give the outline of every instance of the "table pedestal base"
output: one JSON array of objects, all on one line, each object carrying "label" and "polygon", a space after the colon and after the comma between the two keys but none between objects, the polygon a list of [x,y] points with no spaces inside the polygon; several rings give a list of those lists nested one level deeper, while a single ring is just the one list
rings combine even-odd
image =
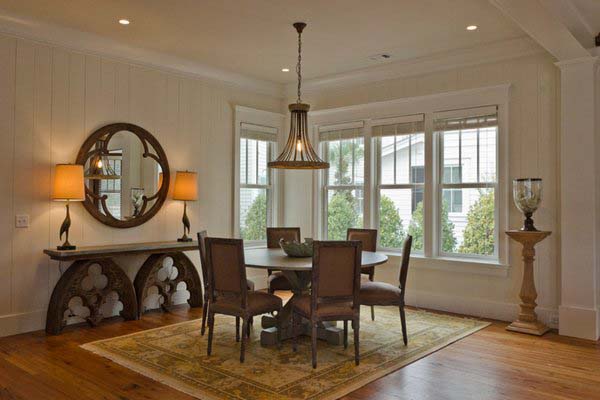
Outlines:
[{"label": "table pedestal base", "polygon": [[[332,321],[333,322],[323,322],[317,329],[317,335],[318,339],[327,341],[330,345],[339,345],[343,344],[343,329],[338,328],[336,322]],[[261,343],[263,345],[277,345],[277,331],[275,318],[271,316],[266,315],[262,317]],[[307,320],[303,320],[298,330],[298,335],[311,336],[311,329],[310,324]],[[293,335],[291,324],[283,324],[281,335],[281,340],[291,339]]]}]

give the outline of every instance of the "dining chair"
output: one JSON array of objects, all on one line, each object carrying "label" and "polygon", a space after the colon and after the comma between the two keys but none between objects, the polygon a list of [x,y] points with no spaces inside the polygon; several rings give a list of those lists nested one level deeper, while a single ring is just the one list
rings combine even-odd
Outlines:
[{"label": "dining chair", "polygon": [[300,296],[294,302],[292,312],[293,350],[297,352],[297,342],[298,328],[301,317],[310,321],[311,327],[311,341],[312,363],[314,369],[317,365],[317,330],[318,324],[327,321],[344,321],[344,348],[348,347],[348,321],[352,321],[354,336],[355,364],[359,366],[359,341],[360,313],[359,292],[360,284],[361,250],[362,245],[360,241],[315,241],[313,245],[313,262],[311,284],[311,293]]},{"label": "dining chair", "polygon": [[397,287],[391,284],[382,282],[367,282],[361,283],[360,292],[359,296],[361,305],[374,306],[398,306],[401,320],[403,339],[405,346],[408,342],[405,312],[404,308],[405,302],[406,285],[412,242],[412,236],[408,235],[404,241],[403,245],[401,265],[399,276],[399,286]]},{"label": "dining chair", "polygon": [[[267,227],[267,248],[280,248],[279,242],[281,238],[286,241],[290,241],[294,240],[300,242],[301,238],[301,232],[299,227]],[[267,270],[268,276],[268,292],[272,294],[278,290],[291,290],[292,288],[289,282],[282,272],[270,269]]]},{"label": "dining chair", "polygon": [[[202,317],[201,330],[202,337],[205,333],[207,314],[209,307],[209,290],[208,285],[209,281],[208,276],[208,269],[206,259],[206,251],[205,240],[207,236],[207,230],[203,230],[197,233],[199,247],[201,266],[202,278],[204,289]],[[255,285],[253,281],[247,279],[247,287],[249,291],[254,291]],[[250,324],[252,326],[252,320]]]},{"label": "dining chair", "polygon": [[247,285],[243,240],[205,237],[209,284],[208,337],[207,355],[211,356],[215,317],[215,314],[222,314],[236,317],[236,341],[240,341],[239,326],[239,321],[242,320],[242,326],[240,360],[243,364],[245,357],[245,349],[248,336],[249,324],[252,317],[267,313],[276,313],[277,329],[277,342],[280,346],[280,316],[283,305],[281,298],[268,293],[257,291],[249,291]]},{"label": "dining chair", "polygon": [[[377,249],[377,239],[378,231],[375,229],[369,229],[349,228],[347,231],[347,240],[358,240],[362,242],[362,250],[364,251],[375,252]],[[371,281],[374,281],[375,268],[376,267],[372,266],[367,267],[361,267],[361,274],[368,275],[368,279]],[[375,313],[373,305],[371,308],[371,318],[374,322],[375,318]]]}]

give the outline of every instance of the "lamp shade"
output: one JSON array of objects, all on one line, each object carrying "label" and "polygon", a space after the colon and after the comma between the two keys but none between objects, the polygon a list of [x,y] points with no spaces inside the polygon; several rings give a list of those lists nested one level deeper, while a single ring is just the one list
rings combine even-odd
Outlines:
[{"label": "lamp shade", "polygon": [[175,183],[173,193],[173,199],[177,200],[188,201],[194,201],[198,199],[197,173],[188,171],[176,171]]},{"label": "lamp shade", "polygon": [[64,201],[68,200],[73,201],[84,201],[85,197],[84,180],[84,170],[82,165],[70,164],[57,164],[55,168],[53,192],[52,193],[52,199],[58,201]]}]

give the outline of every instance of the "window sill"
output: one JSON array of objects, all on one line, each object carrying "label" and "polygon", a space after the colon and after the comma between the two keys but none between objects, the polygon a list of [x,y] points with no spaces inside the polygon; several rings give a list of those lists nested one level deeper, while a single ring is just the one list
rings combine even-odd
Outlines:
[{"label": "window sill", "polygon": [[[474,274],[501,277],[508,277],[510,269],[509,265],[503,264],[495,260],[489,260],[465,258],[443,257],[426,257],[421,254],[411,255],[411,263],[414,268],[419,269],[443,271],[458,273]],[[392,259],[401,257],[401,253],[390,251],[382,251]]]}]

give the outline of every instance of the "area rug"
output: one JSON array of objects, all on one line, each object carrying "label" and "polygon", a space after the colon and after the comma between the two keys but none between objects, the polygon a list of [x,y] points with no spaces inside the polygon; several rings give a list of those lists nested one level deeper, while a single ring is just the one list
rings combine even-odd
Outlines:
[{"label": "area rug", "polygon": [[81,347],[201,400],[242,399],[246,400],[273,399],[285,400],[298,399],[330,400],[339,398],[375,380],[489,325],[482,321],[407,309],[408,347],[403,345],[398,308],[376,308],[376,320],[372,322],[367,308],[361,314],[360,345],[361,361],[359,366],[354,365],[352,334],[350,329],[348,349],[318,341],[318,369],[312,370],[309,338],[303,337],[299,340],[297,353],[292,352],[291,341],[285,341],[279,351],[276,347],[264,347],[259,344],[260,328],[255,326],[246,353],[245,364],[239,364],[240,344],[235,342],[235,323],[232,317],[216,316],[212,356],[206,356],[207,335],[200,336],[200,319],[85,344]]}]

